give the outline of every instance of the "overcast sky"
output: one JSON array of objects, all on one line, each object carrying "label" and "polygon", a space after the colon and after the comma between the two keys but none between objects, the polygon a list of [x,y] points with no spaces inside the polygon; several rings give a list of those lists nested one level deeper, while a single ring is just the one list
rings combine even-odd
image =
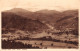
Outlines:
[{"label": "overcast sky", "polygon": [[32,11],[42,10],[43,9],[56,10],[60,11],[65,10],[74,9],[78,9],[79,4],[79,0],[0,0],[0,10],[5,11],[3,10],[8,10],[14,8],[22,8]]}]

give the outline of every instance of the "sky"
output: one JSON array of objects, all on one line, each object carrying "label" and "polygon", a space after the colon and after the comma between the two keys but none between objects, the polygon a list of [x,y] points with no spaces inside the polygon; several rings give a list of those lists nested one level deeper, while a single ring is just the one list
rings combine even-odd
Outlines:
[{"label": "sky", "polygon": [[67,10],[78,9],[79,4],[79,0],[0,0],[0,9],[1,11],[13,9],[11,8],[21,8],[31,11],[36,11],[46,9],[51,10],[55,10],[62,11]]}]

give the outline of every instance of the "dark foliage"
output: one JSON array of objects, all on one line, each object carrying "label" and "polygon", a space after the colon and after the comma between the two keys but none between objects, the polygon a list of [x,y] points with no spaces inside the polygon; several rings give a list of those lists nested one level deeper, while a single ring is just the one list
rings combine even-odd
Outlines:
[{"label": "dark foliage", "polygon": [[6,13],[8,12],[2,12],[2,28],[4,28],[10,31],[10,27],[11,28],[22,30],[26,30],[31,32],[34,31],[38,31],[36,32],[48,29],[48,27],[44,24],[38,20],[34,20],[28,19],[24,17],[20,16],[10,12]]},{"label": "dark foliage", "polygon": [[33,48],[38,49],[40,48],[37,46],[36,47],[32,47],[32,45],[30,44],[24,44],[20,42],[11,41],[9,40],[7,41],[3,40],[2,43],[2,49],[35,49]]}]

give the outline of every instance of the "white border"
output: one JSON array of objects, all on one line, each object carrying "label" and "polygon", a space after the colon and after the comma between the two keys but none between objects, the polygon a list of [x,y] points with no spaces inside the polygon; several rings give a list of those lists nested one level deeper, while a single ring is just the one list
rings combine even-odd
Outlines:
[{"label": "white border", "polygon": [[[15,51],[13,50],[18,51],[24,51],[22,50],[27,51],[25,50],[30,51],[54,51],[52,50],[57,51],[80,51],[80,35],[79,36],[79,49],[1,49],[1,9],[0,12],[0,51]],[[80,17],[79,19],[79,26],[80,24]],[[80,16],[80,10],[79,11],[79,18]],[[79,29],[80,31],[80,26]],[[80,9],[80,7],[78,8]],[[80,34],[80,32],[78,33]],[[16,1],[17,0],[15,0],[15,1]],[[1,8],[1,7],[0,6],[0,8]]]}]

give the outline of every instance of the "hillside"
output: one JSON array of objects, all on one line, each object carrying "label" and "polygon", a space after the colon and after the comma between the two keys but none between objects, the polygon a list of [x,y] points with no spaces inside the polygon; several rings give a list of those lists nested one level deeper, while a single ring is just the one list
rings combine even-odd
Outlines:
[{"label": "hillside", "polygon": [[[70,10],[62,12],[63,16],[62,14],[62,18],[61,18],[58,20],[57,20],[55,25],[57,29],[58,28],[59,30],[59,28],[62,29],[69,28],[78,29],[78,10]],[[61,27],[62,28],[60,28],[60,27]]]},{"label": "hillside", "polygon": [[37,19],[41,21],[45,21],[46,23],[50,23],[52,26],[55,21],[56,23],[56,20],[62,16],[59,15],[61,15],[59,11],[51,10],[42,10],[34,12],[29,11],[21,8],[14,8],[10,10],[5,11],[7,12],[11,12],[17,15],[21,16],[32,19],[32,20],[36,20]]},{"label": "hillside", "polygon": [[[10,22],[12,22],[7,24],[10,24],[6,27],[8,27],[12,26],[13,28],[13,26],[17,28],[22,29],[26,30],[25,29],[32,31],[32,30],[36,30],[40,28],[41,30],[47,28],[47,26],[50,27],[54,27],[54,29],[61,30],[66,30],[70,29],[76,31],[74,30],[78,31],[78,10],[68,10],[61,12],[54,10],[41,10],[34,12],[28,11],[24,9],[18,8],[13,8],[15,9],[8,10],[3,12],[2,16],[3,18],[2,17],[3,21],[4,19],[3,24],[4,27],[4,23],[5,24],[9,21]],[[35,27],[38,26],[38,28],[37,29],[33,27]],[[8,20],[8,19],[12,20],[10,21]],[[15,24],[14,22],[15,20],[16,21]],[[8,18],[6,17],[10,17],[11,18]],[[27,25],[26,27],[24,26]],[[7,19],[5,20],[5,18]],[[6,20],[7,20],[7,21],[6,23]],[[14,25],[12,24],[14,23],[14,24]],[[18,18],[19,17],[21,18]]]},{"label": "hillside", "polygon": [[42,23],[38,20],[34,20],[28,19],[24,17],[17,15],[11,12],[2,12],[2,28],[9,29],[10,28],[24,30],[33,32],[31,31],[42,31],[48,29],[48,27],[44,24]]}]

